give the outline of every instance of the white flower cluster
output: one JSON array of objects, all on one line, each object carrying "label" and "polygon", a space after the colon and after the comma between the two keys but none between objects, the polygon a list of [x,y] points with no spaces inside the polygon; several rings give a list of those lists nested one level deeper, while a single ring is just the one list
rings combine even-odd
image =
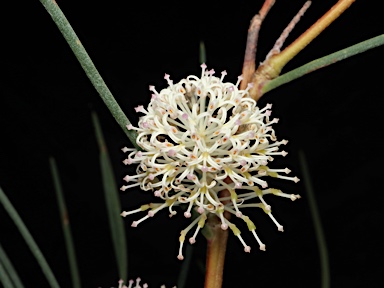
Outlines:
[{"label": "white flower cluster", "polygon": [[119,279],[119,287],[117,288],[148,288],[148,284],[143,284],[143,286],[140,285],[141,279],[139,276],[135,281],[131,279],[128,283],[128,286],[122,284],[125,282],[121,279],[120,281]]},{"label": "white flower cluster", "polygon": [[[282,175],[290,173],[289,169],[273,169],[268,167],[274,156],[285,156],[287,152],[279,150],[279,146],[288,142],[285,140],[277,141],[272,125],[279,120],[270,118],[272,105],[268,104],[263,109],[259,108],[254,100],[249,97],[248,90],[253,86],[249,84],[246,90],[239,90],[240,75],[236,84],[223,82],[226,71],[221,72],[221,78],[215,77],[213,70],[208,71],[203,63],[201,77],[189,76],[174,85],[166,73],[165,78],[169,86],[159,92],[151,85],[149,89],[153,92],[151,101],[146,109],[142,106],[137,106],[136,111],[145,114],[139,119],[138,128],[128,124],[127,128],[138,131],[137,143],[142,150],[131,149],[124,147],[123,151],[128,153],[128,157],[124,160],[124,164],[138,164],[135,176],[126,175],[123,180],[132,184],[120,187],[122,191],[137,186],[146,191],[150,190],[162,202],[143,205],[138,209],[121,213],[124,217],[130,214],[150,209],[146,216],[132,223],[133,227],[165,208],[169,209],[170,216],[177,214],[173,207],[185,204],[184,216],[189,218],[194,208],[198,215],[187,228],[181,231],[179,253],[178,258],[183,260],[182,247],[187,233],[196,225],[196,229],[189,241],[194,243],[199,230],[203,228],[208,215],[215,214],[221,219],[221,229],[230,228],[242,243],[246,252],[251,251],[240,235],[240,230],[223,215],[226,211],[242,219],[259,244],[261,250],[265,250],[265,246],[256,234],[254,223],[239,210],[246,207],[258,207],[263,209],[276,225],[279,231],[284,231],[282,227],[271,214],[271,208],[262,197],[268,193],[296,200],[300,195],[288,195],[277,189],[269,188],[265,177],[269,176],[298,182],[299,178]],[[258,203],[248,203],[248,200],[259,198]]]},{"label": "white flower cluster", "polygon": [[[146,288],[150,287],[146,283],[141,286],[140,281],[141,283],[141,279],[139,276],[135,281],[131,279],[128,283],[128,286],[124,285],[124,280],[120,279],[118,282],[119,285],[118,288]],[[167,288],[165,287],[167,286],[163,285],[159,288]],[[175,288],[176,288],[176,286],[172,287]]]}]

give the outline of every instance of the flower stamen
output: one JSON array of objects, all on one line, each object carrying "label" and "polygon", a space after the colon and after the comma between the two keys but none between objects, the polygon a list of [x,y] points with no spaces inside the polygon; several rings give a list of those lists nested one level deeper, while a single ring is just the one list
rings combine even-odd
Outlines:
[{"label": "flower stamen", "polygon": [[[252,83],[244,90],[240,90],[239,85],[243,77],[239,76],[236,84],[223,82],[227,72],[223,71],[220,78],[216,77],[213,69],[207,70],[207,65],[201,64],[201,78],[191,75],[174,84],[167,73],[164,78],[169,86],[159,92],[152,86],[148,87],[152,93],[152,98],[147,108],[140,105],[135,108],[136,112],[144,114],[139,118],[138,127],[129,124],[126,129],[135,130],[138,134],[136,141],[141,150],[125,147],[121,150],[128,155],[123,163],[127,165],[137,164],[136,175],[127,175],[123,178],[128,184],[121,187],[122,191],[139,186],[143,191],[151,191],[161,203],[152,203],[130,211],[121,212],[122,217],[150,209],[146,215],[132,223],[133,228],[167,207],[171,217],[175,215],[180,205],[185,206],[184,214],[185,218],[192,218],[192,208],[199,213],[187,227],[181,231],[178,258],[183,259],[183,247],[186,236],[195,225],[197,229],[189,239],[189,243],[195,243],[198,232],[204,227],[208,213],[216,215],[219,219],[223,230],[230,228],[242,244],[245,252],[250,252],[250,248],[240,235],[240,230],[223,215],[225,211],[230,213],[243,220],[259,245],[260,250],[265,250],[265,246],[255,232],[256,228],[251,219],[243,214],[243,208],[253,207],[262,208],[276,225],[279,231],[283,231],[283,226],[278,223],[271,213],[271,207],[264,199],[269,194],[296,200],[300,195],[282,193],[280,189],[268,188],[267,176],[296,182],[300,179],[288,176],[290,169],[269,168],[275,156],[285,156],[287,152],[279,150],[281,145],[287,144],[287,140],[277,141],[273,125],[279,122],[277,118],[271,118],[271,103],[262,108],[258,107],[256,101],[248,97]],[[223,197],[218,196],[222,190],[228,190],[230,195]]]}]

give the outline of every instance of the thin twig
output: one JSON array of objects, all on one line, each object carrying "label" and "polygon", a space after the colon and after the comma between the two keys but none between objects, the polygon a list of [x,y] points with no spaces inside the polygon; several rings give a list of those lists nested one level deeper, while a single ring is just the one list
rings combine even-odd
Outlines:
[{"label": "thin twig", "polygon": [[266,0],[263,5],[258,14],[253,17],[250,25],[248,31],[246,47],[244,58],[242,73],[243,80],[240,85],[240,89],[245,89],[248,83],[250,82],[255,71],[256,55],[258,37],[261,25],[264,19],[271,8],[274,4],[276,0]]},{"label": "thin twig", "polygon": [[340,0],[328,11],[298,38],[291,44],[286,48],[279,54],[271,58],[270,66],[274,66],[277,74],[272,79],[278,76],[283,67],[294,57],[301,51],[314,39],[323,31],[343,13],[355,0]]},{"label": "thin twig", "polygon": [[311,4],[311,1],[307,1],[288,25],[284,30],[280,37],[278,39],[275,43],[274,47],[271,50],[266,56],[266,60],[270,58],[273,55],[280,53],[280,50],[286,39],[295,26],[299,21]]},{"label": "thin twig", "polygon": [[339,0],[335,5],[308,29],[298,38],[280,53],[273,55],[258,67],[257,71],[254,74],[252,80],[253,86],[249,91],[250,97],[257,101],[263,94],[263,88],[266,84],[280,75],[281,71],[286,64],[302,50],[326,28],[342,14],[355,0]]}]

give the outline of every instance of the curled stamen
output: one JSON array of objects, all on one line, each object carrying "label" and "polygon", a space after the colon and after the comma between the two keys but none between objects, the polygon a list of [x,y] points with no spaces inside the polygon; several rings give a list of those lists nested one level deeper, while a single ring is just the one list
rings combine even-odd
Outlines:
[{"label": "curled stamen", "polygon": [[[223,71],[220,77],[216,77],[213,69],[207,70],[207,65],[201,64],[201,78],[191,75],[175,84],[167,73],[164,77],[169,86],[159,92],[151,85],[152,98],[147,108],[139,105],[134,109],[144,115],[140,117],[137,128],[129,124],[126,129],[135,130],[138,136],[136,140],[140,150],[125,147],[121,150],[127,154],[124,164],[137,164],[136,175],[129,174],[123,178],[128,184],[121,187],[122,191],[139,186],[142,190],[151,192],[160,203],[144,205],[138,209],[122,212],[122,217],[128,217],[132,214],[148,210],[148,214],[132,223],[133,228],[168,207],[169,216],[176,215],[180,207],[184,217],[193,219],[191,224],[181,232],[178,258],[183,259],[183,246],[188,233],[196,225],[195,233],[189,239],[189,243],[195,243],[198,232],[203,228],[208,215],[217,215],[222,229],[230,228],[242,244],[245,252],[250,252],[250,248],[240,235],[240,230],[232,223],[224,217],[224,211],[244,220],[259,245],[260,250],[265,250],[265,246],[261,241],[255,231],[256,227],[248,217],[243,214],[243,208],[263,208],[281,232],[283,228],[271,214],[271,208],[263,198],[275,195],[295,200],[301,196],[293,194],[286,194],[277,189],[268,188],[268,177],[272,177],[295,182],[300,180],[296,177],[288,177],[289,169],[270,168],[273,157],[286,156],[286,152],[280,150],[280,145],[286,145],[286,140],[278,141],[272,125],[278,122],[277,118],[271,118],[271,103],[262,108],[258,107],[256,101],[250,98],[249,93],[252,88],[252,83],[244,90],[238,88],[243,77],[239,76],[236,84],[223,82],[227,73]],[[227,189],[230,195],[221,197],[220,192]],[[197,218],[191,217],[196,210]]]}]

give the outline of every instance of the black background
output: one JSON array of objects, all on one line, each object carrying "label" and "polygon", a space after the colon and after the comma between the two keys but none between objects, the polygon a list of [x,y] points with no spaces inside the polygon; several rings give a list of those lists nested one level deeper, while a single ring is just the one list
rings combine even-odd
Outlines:
[{"label": "black background", "polygon": [[[109,287],[117,284],[118,276],[110,237],[98,163],[98,151],[90,116],[92,109],[99,115],[119,187],[127,170],[122,163],[124,156],[120,149],[126,145],[131,145],[104,105],[57,28],[39,1],[15,1],[3,10],[8,16],[2,26],[2,37],[0,117],[1,139],[0,184],[31,231],[62,287],[70,287],[71,283],[55,196],[48,165],[49,155],[56,158],[62,180],[74,238],[83,287]],[[379,234],[384,227],[382,178],[383,142],[382,84],[383,46],[305,76],[268,93],[259,102],[260,107],[273,102],[273,115],[281,120],[274,128],[279,138],[289,140],[287,157],[276,160],[275,167],[289,167],[297,177],[302,178],[298,157],[300,148],[306,154],[329,249],[332,287],[383,287],[383,237]],[[168,73],[175,82],[191,74],[200,75],[199,58],[199,43],[202,39],[206,46],[208,68],[228,72],[227,81],[235,81],[241,73],[247,30],[250,21],[260,8],[263,1],[162,1],[155,2],[101,1],[58,1],[59,5],[75,30],[116,99],[133,123],[138,123],[133,107],[147,104],[150,96],[148,85],[165,88],[164,73]],[[241,243],[230,233],[223,287],[320,287],[320,267],[316,240],[303,181],[296,184],[281,180],[275,186],[289,193],[302,194],[302,200],[292,202],[287,199],[273,197],[267,198],[273,209],[274,215],[284,226],[286,232],[280,233],[266,215],[259,210],[250,213],[267,248],[266,252],[259,251],[256,242],[243,226],[243,236],[252,249],[250,254],[244,253]],[[130,216],[125,220],[128,241],[130,278],[142,277],[152,287],[175,285],[181,265],[177,257],[179,232],[190,223],[180,214],[170,219],[165,211],[134,229],[129,224],[143,215]],[[355,3],[303,51],[284,68],[285,72],[320,57],[381,34],[384,28],[379,1],[360,1]],[[0,242],[13,262],[26,287],[48,287],[44,277],[12,221],[1,206],[0,211]],[[256,61],[262,61],[282,31],[305,1],[290,1],[278,0],[262,25]],[[195,243],[187,287],[203,287],[204,276],[205,239],[200,235]],[[286,41],[287,45],[301,34],[337,1],[315,1]],[[122,208],[128,210],[152,200],[151,193],[131,190],[121,194]]]}]

